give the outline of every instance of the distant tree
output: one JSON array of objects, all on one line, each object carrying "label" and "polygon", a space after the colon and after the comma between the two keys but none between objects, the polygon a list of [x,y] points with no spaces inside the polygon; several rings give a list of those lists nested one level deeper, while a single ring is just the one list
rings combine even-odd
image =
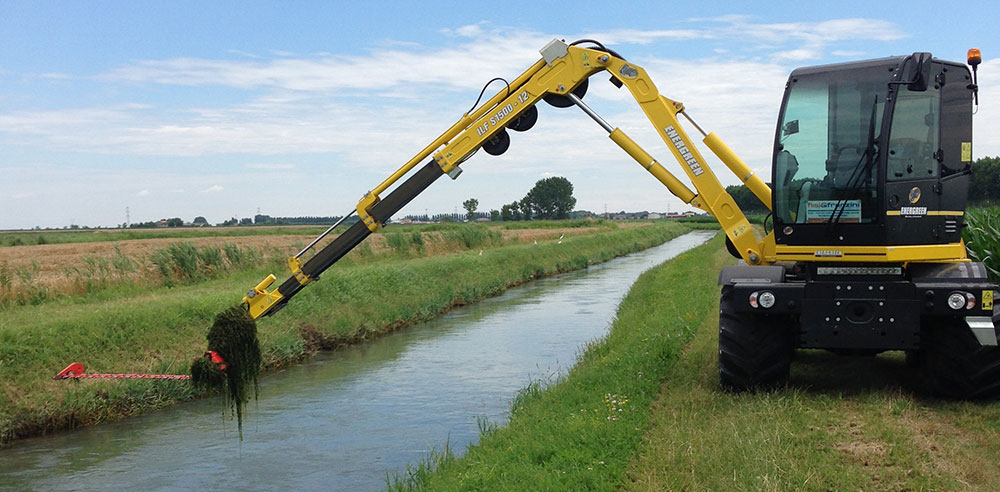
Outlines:
[{"label": "distant tree", "polygon": [[167,219],[166,223],[167,227],[179,227],[183,226],[184,222],[181,218],[176,217],[174,218]]},{"label": "distant tree", "polygon": [[521,205],[519,201],[513,201],[510,205],[514,221],[519,221],[523,219],[523,214],[521,210]]},{"label": "distant tree", "polygon": [[746,186],[742,185],[731,185],[726,187],[726,191],[731,195],[739,208],[746,214],[765,214],[769,212],[768,207],[761,202]]},{"label": "distant tree", "polygon": [[969,189],[969,202],[973,204],[983,204],[987,202],[995,202],[1000,201],[1000,156],[996,157],[984,157],[976,160],[972,167],[972,173]]},{"label": "distant tree", "polygon": [[505,221],[513,221],[513,215],[510,204],[504,204],[500,210],[500,220]]},{"label": "distant tree", "polygon": [[239,225],[244,226],[249,226],[253,225],[253,222],[251,218],[247,217],[248,218],[243,218],[239,220]]},{"label": "distant tree", "polygon": [[467,221],[474,221],[476,217],[476,210],[478,206],[479,202],[476,198],[471,198],[463,202],[462,206],[467,212]]},{"label": "distant tree", "polygon": [[520,220],[525,220],[527,221],[532,220],[535,214],[533,209],[532,204],[527,196],[521,199],[518,203],[519,211],[520,209],[521,216]]},{"label": "distant tree", "polygon": [[496,222],[501,220],[500,213],[500,211],[494,209],[490,211],[490,221]]},{"label": "distant tree", "polygon": [[200,216],[193,218],[192,224],[196,226],[207,226],[208,222],[205,217],[201,216]]},{"label": "distant tree", "polygon": [[229,219],[220,224],[222,226],[233,226],[237,224],[238,224],[238,219],[234,218]]},{"label": "distant tree", "polygon": [[522,209],[527,208],[530,212],[531,218],[540,219],[567,219],[577,200],[572,196],[573,187],[569,180],[563,177],[552,177],[539,180],[522,201]]},{"label": "distant tree", "polygon": [[[524,218],[523,214],[521,210],[521,205],[519,201],[515,201],[511,203],[506,205],[501,208],[501,217],[503,220],[518,221],[522,220]],[[505,219],[504,212],[504,208],[508,212]]]},{"label": "distant tree", "polygon": [[448,215],[441,215],[439,218],[439,222],[444,223],[449,223],[453,222],[452,216]]}]

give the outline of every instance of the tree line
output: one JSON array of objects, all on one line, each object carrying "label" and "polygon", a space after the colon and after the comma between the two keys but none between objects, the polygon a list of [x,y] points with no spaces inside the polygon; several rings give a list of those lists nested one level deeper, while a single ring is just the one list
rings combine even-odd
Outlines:
[{"label": "tree line", "polygon": [[969,203],[976,205],[1000,204],[1000,156],[995,157],[984,157],[976,160],[972,167],[973,173],[971,177],[969,189]]}]

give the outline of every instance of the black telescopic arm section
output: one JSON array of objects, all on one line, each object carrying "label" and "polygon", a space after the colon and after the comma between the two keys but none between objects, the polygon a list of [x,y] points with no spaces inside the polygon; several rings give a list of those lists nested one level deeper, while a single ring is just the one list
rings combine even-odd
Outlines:
[{"label": "black telescopic arm section", "polygon": [[[369,214],[381,225],[444,174],[440,166],[432,160],[424,166],[371,208]],[[339,260],[372,233],[362,221],[357,221],[302,265],[302,272],[313,280],[319,279],[319,275]],[[269,316],[280,310],[288,301],[293,296],[304,287],[293,275],[279,286],[278,291],[282,296],[281,300],[264,315]]]}]

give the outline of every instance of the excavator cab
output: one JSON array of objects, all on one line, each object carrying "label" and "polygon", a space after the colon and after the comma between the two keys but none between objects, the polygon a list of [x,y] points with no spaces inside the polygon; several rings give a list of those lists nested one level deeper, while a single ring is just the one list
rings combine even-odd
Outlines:
[{"label": "excavator cab", "polygon": [[967,196],[971,159],[973,84],[966,65],[933,59],[928,52],[914,55],[797,69],[791,73],[786,86],[775,138],[772,174],[774,181],[773,205],[776,243],[785,245],[872,246],[942,244],[958,243]]}]

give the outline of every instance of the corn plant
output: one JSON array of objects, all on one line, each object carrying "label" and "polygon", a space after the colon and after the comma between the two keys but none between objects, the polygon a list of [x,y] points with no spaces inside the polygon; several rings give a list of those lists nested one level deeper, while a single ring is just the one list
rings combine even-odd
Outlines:
[{"label": "corn plant", "polygon": [[966,219],[968,226],[963,232],[969,256],[975,261],[984,263],[993,282],[1000,282],[1000,241],[1000,208],[996,207],[986,208],[968,209]]}]

